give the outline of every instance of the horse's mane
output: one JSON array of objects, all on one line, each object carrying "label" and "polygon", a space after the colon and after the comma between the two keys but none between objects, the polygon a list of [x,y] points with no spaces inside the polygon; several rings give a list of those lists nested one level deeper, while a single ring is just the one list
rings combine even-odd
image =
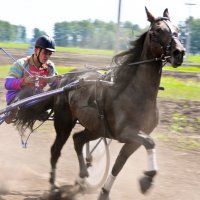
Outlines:
[{"label": "horse's mane", "polygon": [[131,66],[129,65],[128,64],[140,61],[141,56],[144,44],[145,39],[147,34],[147,32],[145,32],[137,39],[133,41],[130,41],[130,48],[127,50],[120,53],[113,57],[113,64],[114,62],[117,66],[116,70],[114,72],[115,81],[118,82],[126,84],[126,81],[130,80],[130,77],[133,77],[136,73],[138,65]]},{"label": "horse's mane", "polygon": [[143,49],[143,45],[147,34],[147,32],[145,32],[137,39],[129,42],[130,46],[131,47],[127,50],[120,53],[113,57],[113,63],[114,61],[117,65],[126,66],[128,63],[137,61],[139,60]]}]

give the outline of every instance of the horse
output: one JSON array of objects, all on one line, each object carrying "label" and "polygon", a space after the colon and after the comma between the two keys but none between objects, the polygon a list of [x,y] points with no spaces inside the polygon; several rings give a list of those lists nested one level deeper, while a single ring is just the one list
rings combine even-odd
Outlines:
[{"label": "horse", "polygon": [[154,17],[145,6],[147,18],[150,23],[149,29],[138,38],[130,43],[129,49],[118,54],[113,57],[113,68],[110,73],[103,75],[97,71],[80,70],[74,71],[63,76],[60,83],[59,87],[62,87],[76,80],[80,80],[80,84],[74,90],[68,90],[63,93],[56,95],[53,100],[54,120],[54,125],[56,133],[56,137],[54,142],[51,147],[51,155],[50,162],[51,166],[50,181],[52,188],[56,188],[56,168],[57,162],[61,154],[61,150],[68,139],[78,120],[84,129],[74,134],[73,137],[74,147],[77,155],[79,166],[79,179],[84,182],[84,178],[89,176],[83,154],[83,146],[88,142],[97,139],[101,137],[113,139],[123,144],[113,166],[110,174],[101,189],[98,200],[108,200],[113,185],[119,173],[122,169],[128,159],[140,146],[144,146],[147,152],[148,167],[140,181],[140,188],[143,195],[150,189],[158,170],[155,148],[155,143],[153,139],[150,135],[158,124],[159,118],[159,114],[157,106],[157,97],[162,73],[162,69],[166,63],[170,63],[174,68],[182,65],[185,49],[178,37],[179,30],[178,27],[172,24],[169,15],[168,8],[165,9],[162,17]]},{"label": "horse", "polygon": [[[73,135],[74,146],[77,156],[79,164],[79,176],[82,180],[89,175],[82,151],[84,144],[92,140],[102,137],[113,139],[118,141],[124,143],[115,162],[110,175],[101,190],[98,200],[105,200],[109,199],[109,194],[117,176],[123,167],[128,158],[143,144],[147,152],[148,162],[148,168],[144,173],[144,177],[140,179],[140,184],[142,193],[146,193],[153,183],[153,179],[157,171],[157,167],[155,149],[155,143],[150,134],[158,124],[159,115],[158,117],[157,98],[163,66],[168,62],[174,67],[178,67],[182,64],[185,50],[178,37],[178,28],[172,24],[169,15],[168,8],[163,11],[163,17],[154,17],[145,6],[147,18],[150,23],[149,29],[136,40],[131,42],[131,46],[128,50],[118,54],[112,59],[115,64],[113,72],[106,77],[102,77],[98,72],[74,72],[63,77],[60,86],[61,87],[75,80],[83,80],[83,85],[75,89],[59,95],[55,98],[54,109],[54,124],[56,132],[56,138],[51,148],[51,173],[50,182],[54,187],[55,181],[56,164],[60,155],[61,150],[68,138],[77,121],[78,120],[85,129]],[[112,75],[115,82],[111,83],[104,81],[110,79]]]}]

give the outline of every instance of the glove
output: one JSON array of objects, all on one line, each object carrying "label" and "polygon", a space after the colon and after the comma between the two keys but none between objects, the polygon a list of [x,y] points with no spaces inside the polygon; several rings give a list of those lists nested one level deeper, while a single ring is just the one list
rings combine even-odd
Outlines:
[{"label": "glove", "polygon": [[21,84],[21,87],[32,84],[34,84],[36,80],[36,77],[34,76],[29,76],[25,78],[24,78]]}]

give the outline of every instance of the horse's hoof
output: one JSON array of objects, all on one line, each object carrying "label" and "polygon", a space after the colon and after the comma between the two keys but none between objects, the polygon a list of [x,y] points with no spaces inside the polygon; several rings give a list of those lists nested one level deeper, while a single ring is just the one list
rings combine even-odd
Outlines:
[{"label": "horse's hoof", "polygon": [[52,185],[51,186],[50,191],[55,192],[59,191],[59,185],[58,184],[54,184]]},{"label": "horse's hoof", "polygon": [[148,176],[145,176],[141,178],[139,182],[140,184],[140,188],[142,193],[145,194],[152,185],[152,178]]},{"label": "horse's hoof", "polygon": [[73,186],[79,186],[80,189],[79,189],[82,194],[88,193],[87,192],[88,186],[85,181],[85,179],[78,177],[75,182],[75,185]]},{"label": "horse's hoof", "polygon": [[89,177],[89,173],[88,173],[87,169],[82,169],[79,174],[79,175],[82,179],[86,177]]},{"label": "horse's hoof", "polygon": [[53,190],[48,193],[48,194],[45,195],[40,199],[45,200],[61,200],[61,194],[59,190],[57,189],[58,190]]},{"label": "horse's hoof", "polygon": [[65,185],[67,186],[62,186],[60,190],[61,194],[61,199],[59,200],[77,200],[77,195],[81,194],[81,189],[79,185]]},{"label": "horse's hoof", "polygon": [[109,192],[105,190],[102,189],[98,198],[98,200],[110,200],[109,196]]}]

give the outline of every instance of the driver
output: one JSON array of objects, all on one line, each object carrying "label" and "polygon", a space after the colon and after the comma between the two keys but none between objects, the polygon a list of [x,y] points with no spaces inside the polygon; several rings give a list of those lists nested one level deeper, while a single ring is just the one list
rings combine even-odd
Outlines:
[{"label": "driver", "polygon": [[[38,93],[42,92],[47,83],[51,88],[56,86],[58,82],[58,78],[56,76],[52,78],[48,79],[42,78],[37,78],[37,76],[42,76],[46,77],[51,76],[58,75],[53,62],[49,60],[51,56],[55,51],[55,43],[53,39],[47,35],[43,35],[37,39],[35,45],[34,53],[30,56],[19,59],[15,62],[14,62],[9,71],[8,75],[5,80],[5,88],[7,91],[6,95],[6,99],[7,105],[11,104],[12,102],[16,100],[15,98],[17,94],[22,88],[27,87],[33,88]],[[17,111],[13,110],[10,114],[5,121],[7,123],[11,123],[15,116]]]}]

